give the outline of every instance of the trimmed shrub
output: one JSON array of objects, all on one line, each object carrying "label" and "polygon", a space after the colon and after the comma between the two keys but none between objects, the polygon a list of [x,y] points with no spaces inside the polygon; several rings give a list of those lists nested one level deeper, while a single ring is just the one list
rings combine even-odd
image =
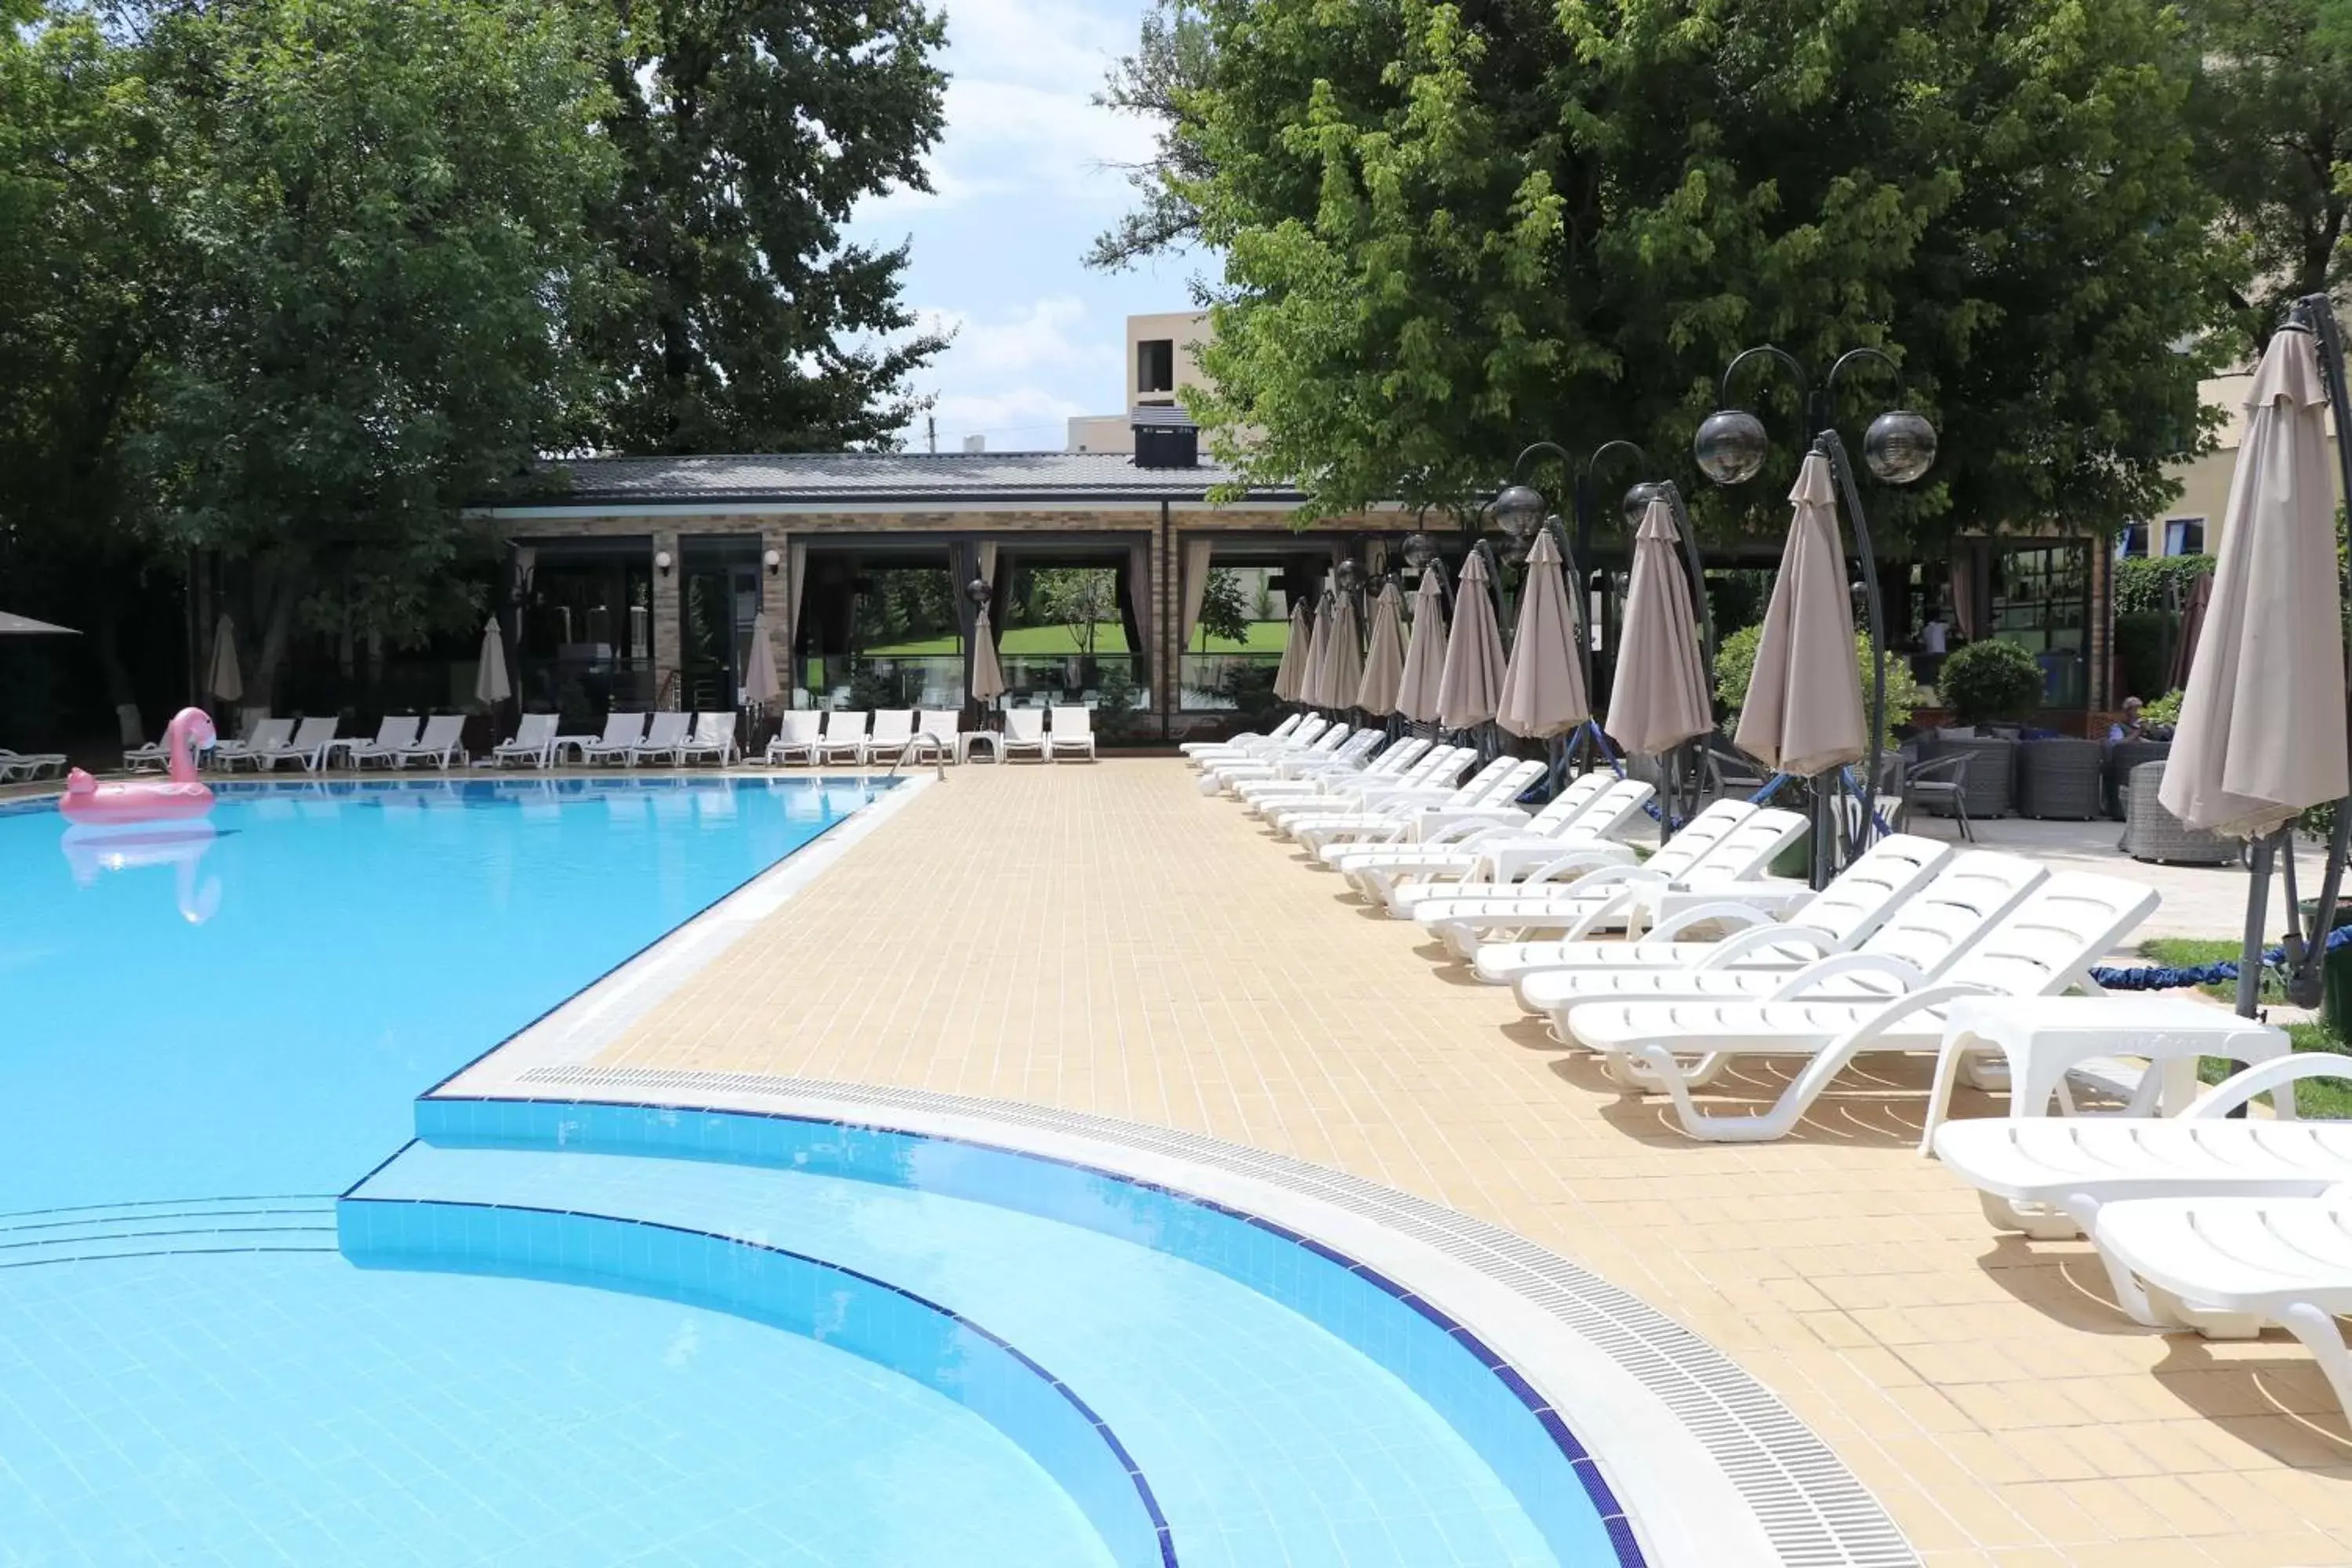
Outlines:
[{"label": "trimmed shrub", "polygon": [[1963,724],[1981,725],[1997,721],[2021,719],[2037,710],[2046,684],[2043,670],[2032,654],[2019,644],[1998,639],[1988,639],[1967,645],[1950,653],[1939,674],[1938,691]]}]

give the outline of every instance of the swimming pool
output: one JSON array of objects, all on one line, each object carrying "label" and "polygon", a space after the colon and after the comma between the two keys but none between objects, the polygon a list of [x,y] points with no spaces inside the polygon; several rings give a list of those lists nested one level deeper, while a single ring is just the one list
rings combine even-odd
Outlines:
[{"label": "swimming pool", "polygon": [[0,810],[0,1017],[32,1019],[0,1046],[0,1088],[24,1113],[0,1189],[0,1561],[616,1562],[1007,1564],[1614,1563],[1640,1561],[1626,1520],[1573,1436],[1475,1339],[1375,1275],[1275,1226],[1158,1188],[987,1148],[810,1121],[416,1097],[461,1065],[866,805],[871,793],[838,783],[533,783],[259,789],[226,795],[202,848],[114,870],[65,848],[53,812]]}]

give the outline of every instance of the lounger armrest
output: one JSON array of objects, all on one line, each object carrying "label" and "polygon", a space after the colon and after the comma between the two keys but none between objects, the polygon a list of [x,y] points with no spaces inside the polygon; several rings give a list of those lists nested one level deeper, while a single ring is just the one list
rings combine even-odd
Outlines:
[{"label": "lounger armrest", "polygon": [[1648,936],[1660,939],[1671,938],[1699,924],[1718,924],[1735,927],[1743,935],[1751,928],[1776,924],[1773,915],[1734,899],[1705,901],[1678,910],[1652,928]]},{"label": "lounger armrest", "polygon": [[1473,818],[1440,819],[1437,826],[1428,826],[1426,818],[1420,840],[1423,846],[1455,845],[1470,847],[1485,841],[1520,837],[1523,823]]},{"label": "lounger armrest", "polygon": [[[1632,925],[1632,911],[1637,907],[1644,890],[1643,883],[1618,883],[1561,934],[1563,942],[1587,941],[1592,932],[1609,923],[1617,917],[1623,916],[1628,926]],[[1583,879],[1576,886],[1581,893],[1594,879]]]},{"label": "lounger armrest", "polygon": [[1830,934],[1811,927],[1767,922],[1733,932],[1715,944],[1706,958],[1693,967],[1702,970],[1728,967],[1759,950],[1792,945],[1808,950],[1818,959],[1831,954],[1834,952],[1834,940]]},{"label": "lounger armrest", "polygon": [[1643,866],[1626,865],[1612,858],[1612,852],[1600,847],[1584,847],[1564,854],[1535,868],[1518,880],[1525,886],[1552,882],[1563,873],[1578,873],[1570,879],[1578,892],[1635,883],[1646,885],[1668,880],[1666,874]]},{"label": "lounger armrest", "polygon": [[1827,983],[1850,973],[1880,973],[1896,981],[1904,993],[1916,994],[1927,984],[1926,975],[1915,965],[1887,954],[1852,952],[1833,954],[1809,964],[1770,994],[1769,1001],[1791,1000]]},{"label": "lounger armrest", "polygon": [[2263,1092],[2306,1078],[2329,1077],[2352,1079],[2352,1057],[2331,1051],[2308,1051],[2275,1058],[2242,1070],[2207,1089],[2179,1114],[2187,1119],[2221,1119]]}]

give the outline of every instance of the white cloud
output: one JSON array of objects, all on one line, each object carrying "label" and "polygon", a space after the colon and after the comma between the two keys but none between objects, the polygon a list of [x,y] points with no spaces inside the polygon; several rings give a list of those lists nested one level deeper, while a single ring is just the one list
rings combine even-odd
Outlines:
[{"label": "white cloud", "polygon": [[1092,91],[1119,58],[1133,51],[1138,42],[1140,9],[1113,11],[1068,0],[947,0],[950,67],[961,76],[1038,84],[1085,94]]},{"label": "white cloud", "polygon": [[961,373],[1015,374],[1084,364],[1100,358],[1100,344],[1073,342],[1069,330],[1084,321],[1087,313],[1082,300],[1065,296],[1037,300],[1016,310],[1007,321],[978,321],[967,312],[951,310],[919,310],[926,329],[952,331],[954,340],[943,361]]}]

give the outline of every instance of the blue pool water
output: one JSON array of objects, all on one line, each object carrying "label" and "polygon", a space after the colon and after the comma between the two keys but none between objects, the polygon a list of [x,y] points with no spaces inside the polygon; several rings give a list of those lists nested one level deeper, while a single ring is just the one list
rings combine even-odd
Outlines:
[{"label": "blue pool water", "polygon": [[1616,1564],[1639,1561],[1612,1497],[1571,1437],[1475,1342],[1365,1275],[1240,1217],[1113,1178],[992,1150],[776,1120],[416,1099],[452,1071],[867,802],[846,784],[713,781],[324,787],[225,795],[208,843],[94,850],[68,845],[53,811],[0,808],[0,1089],[16,1113],[0,1152],[0,1563],[725,1563],[1048,1568]]}]

